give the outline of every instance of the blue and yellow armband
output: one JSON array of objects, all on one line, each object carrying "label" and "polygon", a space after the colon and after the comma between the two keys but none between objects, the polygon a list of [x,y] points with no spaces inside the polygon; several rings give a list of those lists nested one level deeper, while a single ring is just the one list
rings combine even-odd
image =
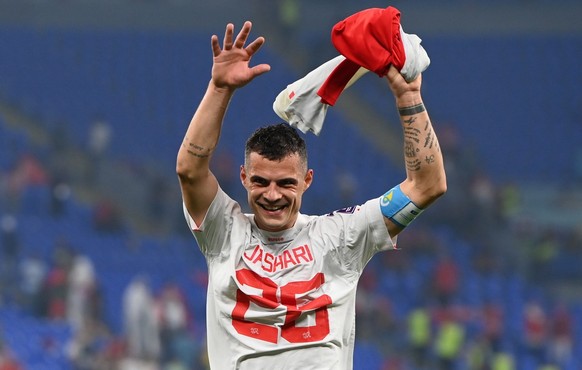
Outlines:
[{"label": "blue and yellow armband", "polygon": [[399,226],[403,228],[407,226],[424,211],[415,204],[401,190],[400,185],[397,185],[386,193],[380,198],[380,208],[383,215]]}]

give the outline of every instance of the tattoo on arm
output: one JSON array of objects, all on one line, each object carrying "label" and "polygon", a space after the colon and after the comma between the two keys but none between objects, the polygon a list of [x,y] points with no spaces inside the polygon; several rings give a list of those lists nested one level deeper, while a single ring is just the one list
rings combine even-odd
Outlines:
[{"label": "tattoo on arm", "polygon": [[[410,117],[404,119],[403,117],[402,122],[407,125],[403,126],[404,138],[404,147],[405,163],[407,171],[420,171],[424,163],[430,165],[436,162],[437,154],[432,154],[440,152],[438,141],[431,124],[430,120],[426,120],[422,130],[411,125],[417,121],[417,117]],[[419,113],[424,111],[424,105],[421,104],[410,107],[399,108],[399,112],[401,116],[407,116]],[[421,150],[421,144],[423,148],[430,150],[428,153],[418,155]]]},{"label": "tattoo on arm", "polygon": [[426,111],[425,107],[423,103],[418,103],[420,104],[412,105],[414,106],[400,107],[398,108],[398,112],[400,116],[410,116]]},{"label": "tattoo on arm", "polygon": [[404,153],[407,158],[412,158],[416,157],[416,153],[420,150],[417,148],[416,148],[413,142],[408,140],[405,140],[404,149]]},{"label": "tattoo on arm", "polygon": [[403,122],[409,125],[410,125],[415,122],[417,118],[415,117],[411,117],[407,119],[403,119]]},{"label": "tattoo on arm", "polygon": [[425,138],[425,140],[424,147],[427,148],[432,149],[435,137],[432,130],[429,130]]},{"label": "tattoo on arm", "polygon": [[189,154],[195,157],[201,158],[205,158],[209,157],[210,150],[193,143],[188,143],[188,146],[184,143],[181,145],[186,149]]},{"label": "tattoo on arm", "polygon": [[404,130],[404,135],[406,139],[415,141],[417,144],[421,142],[420,141],[419,137],[421,133],[422,132],[418,129],[414,127],[405,127]]},{"label": "tattoo on arm", "polygon": [[424,130],[427,134],[424,145],[425,148],[432,149],[436,150],[437,153],[440,152],[440,147],[438,142],[438,138],[437,138],[433,129],[430,123],[430,120],[427,120],[426,123]]},{"label": "tattoo on arm", "polygon": [[413,159],[408,159],[405,161],[407,170],[412,171],[419,171],[421,168],[421,160],[417,158]]}]

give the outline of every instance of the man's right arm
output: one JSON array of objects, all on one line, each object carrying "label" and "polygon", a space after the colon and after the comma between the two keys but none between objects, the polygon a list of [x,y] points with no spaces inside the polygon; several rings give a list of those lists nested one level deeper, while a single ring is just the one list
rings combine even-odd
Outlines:
[{"label": "man's right arm", "polygon": [[238,35],[234,38],[234,24],[227,24],[221,49],[217,35],[212,35],[211,42],[213,56],[212,77],[204,96],[190,123],[177,156],[176,170],[178,175],[184,203],[190,215],[197,225],[201,224],[211,203],[215,197],[218,187],[218,181],[209,169],[211,156],[218,143],[224,117],[229,103],[236,89],[245,85],[256,77],[269,71],[271,66],[265,64],[249,67],[249,63],[252,57],[261,47],[265,41],[263,37],[259,37],[246,46],[245,44],[252,28],[251,22],[245,22]]},{"label": "man's right arm", "polygon": [[217,146],[224,116],[234,90],[216,87],[212,81],[208,85],[206,93],[190,123],[181,146],[178,152],[176,169],[181,187],[183,201],[190,215],[197,225],[201,223],[218,189],[218,181],[208,168],[211,156]]}]

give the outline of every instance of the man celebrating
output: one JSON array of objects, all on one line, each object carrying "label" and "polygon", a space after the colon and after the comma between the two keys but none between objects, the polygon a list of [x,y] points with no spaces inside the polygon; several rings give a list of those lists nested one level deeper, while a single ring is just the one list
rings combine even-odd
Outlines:
[{"label": "man celebrating", "polygon": [[209,162],[218,142],[225,112],[235,91],[271,69],[266,63],[250,67],[249,62],[265,41],[261,36],[245,46],[252,25],[247,21],[235,38],[233,24],[226,25],[222,49],[216,35],[212,36],[213,66],[208,88],[188,128],[177,158],[177,170],[182,192],[185,217],[207,262],[209,275],[207,298],[207,323],[209,360],[212,369],[352,369],[355,331],[355,301],[357,284],[365,266],[375,253],[395,248],[397,234],[428,206],[447,190],[443,162],[436,136],[421,97],[421,76],[408,83],[396,68],[390,66],[386,79],[395,98],[404,132],[404,149],[407,178],[384,194],[359,205],[320,216],[300,214],[302,196],[312,183],[314,174],[308,166],[305,142],[293,127],[283,123],[257,129],[246,143],[244,164],[240,170],[240,179],[247,191],[252,214],[243,214],[239,204],[222,191],[216,178],[209,169]]}]

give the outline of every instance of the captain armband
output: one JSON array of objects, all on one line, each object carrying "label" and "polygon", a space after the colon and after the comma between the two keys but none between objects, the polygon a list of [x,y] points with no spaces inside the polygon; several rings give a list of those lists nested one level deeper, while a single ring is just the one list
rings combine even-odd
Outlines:
[{"label": "captain armband", "polygon": [[397,185],[386,193],[380,198],[380,208],[383,215],[392,221],[397,225],[403,228],[407,226],[424,211],[414,204],[401,190],[400,185]]}]

